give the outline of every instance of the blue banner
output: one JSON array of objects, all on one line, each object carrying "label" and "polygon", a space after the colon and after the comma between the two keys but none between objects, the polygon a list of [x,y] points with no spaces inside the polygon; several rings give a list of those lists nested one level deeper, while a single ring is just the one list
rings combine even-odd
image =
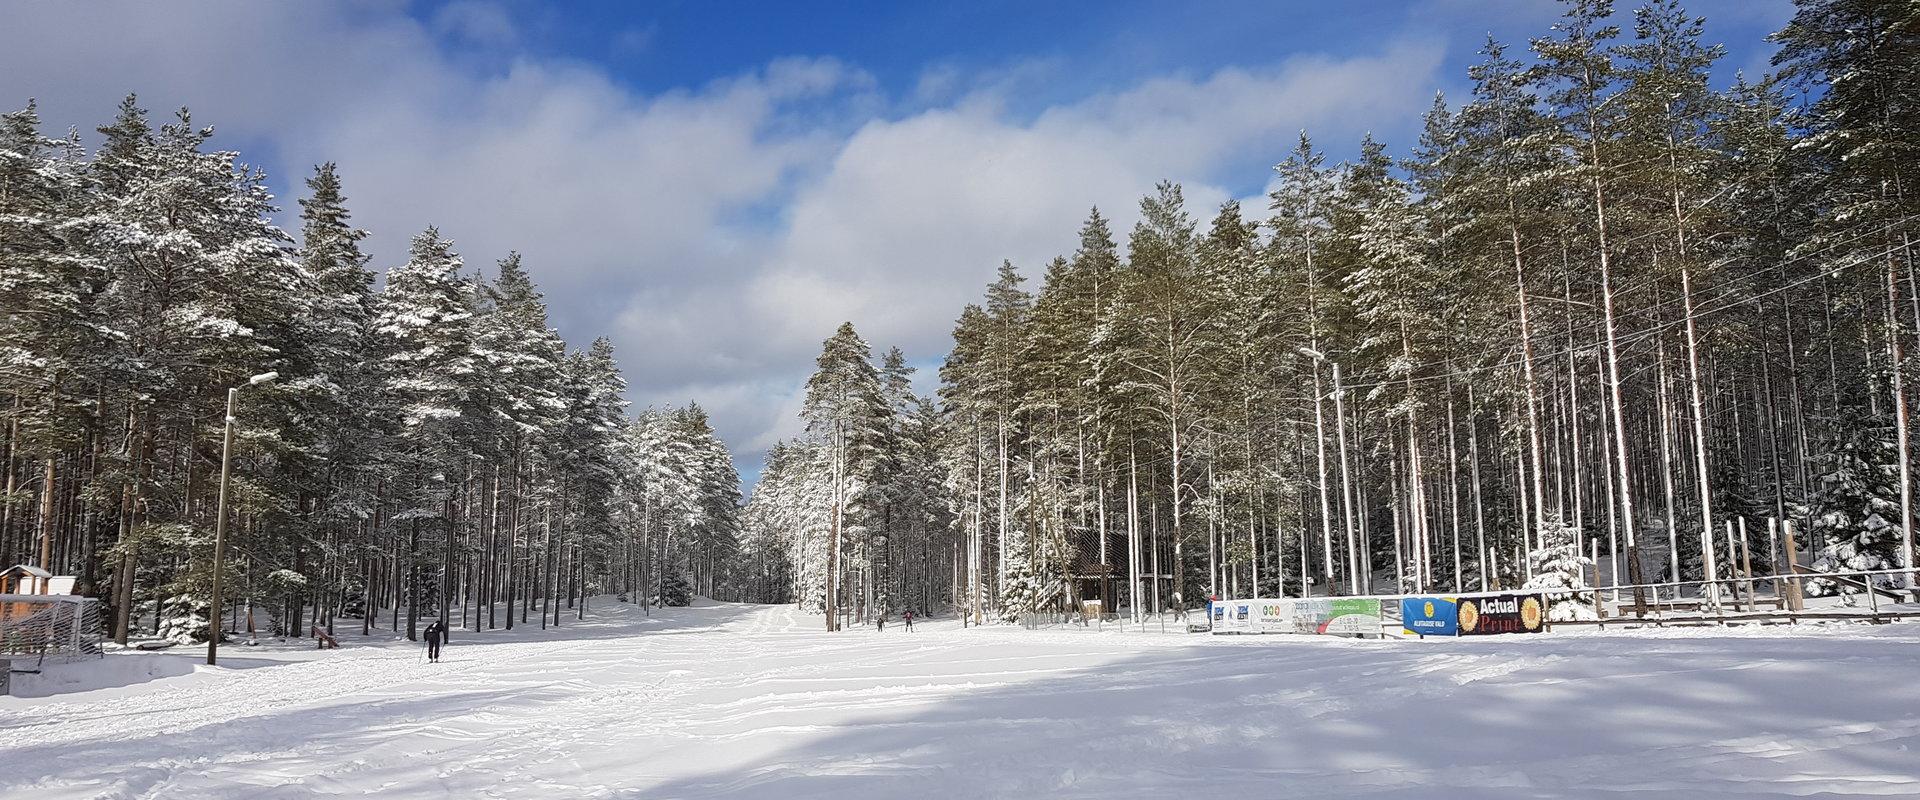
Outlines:
[{"label": "blue banner", "polygon": [[1458,605],[1455,598],[1428,596],[1424,597],[1409,597],[1401,599],[1401,613],[1403,624],[1403,632],[1410,635],[1455,636],[1459,635]]}]

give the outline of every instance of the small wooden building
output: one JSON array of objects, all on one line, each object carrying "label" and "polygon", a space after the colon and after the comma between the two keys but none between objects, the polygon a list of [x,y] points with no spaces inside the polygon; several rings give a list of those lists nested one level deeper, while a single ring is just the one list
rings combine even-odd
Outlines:
[{"label": "small wooden building", "polygon": [[50,572],[35,566],[23,564],[14,566],[0,572],[0,594],[16,594],[20,595],[51,594],[55,578]]}]

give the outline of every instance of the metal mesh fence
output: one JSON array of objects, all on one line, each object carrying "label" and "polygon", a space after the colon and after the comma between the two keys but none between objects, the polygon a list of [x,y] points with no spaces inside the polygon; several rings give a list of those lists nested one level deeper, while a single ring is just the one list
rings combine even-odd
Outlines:
[{"label": "metal mesh fence", "polygon": [[0,594],[0,658],[10,659],[15,670],[37,670],[42,664],[66,662],[101,657],[105,626],[104,607],[97,599],[73,596]]}]

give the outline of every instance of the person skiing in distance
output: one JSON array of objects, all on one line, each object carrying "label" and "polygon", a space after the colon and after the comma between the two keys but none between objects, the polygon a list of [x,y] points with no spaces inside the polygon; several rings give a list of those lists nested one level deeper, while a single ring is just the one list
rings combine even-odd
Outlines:
[{"label": "person skiing in distance", "polygon": [[903,617],[906,630],[910,632],[913,628],[913,613],[911,609],[903,610]]},{"label": "person skiing in distance", "polygon": [[424,630],[424,637],[428,651],[428,661],[438,663],[443,642],[445,637],[446,629],[442,621],[436,619]]},{"label": "person skiing in distance", "polygon": [[875,619],[877,632],[883,632],[886,618],[886,614],[883,612],[875,615]]}]

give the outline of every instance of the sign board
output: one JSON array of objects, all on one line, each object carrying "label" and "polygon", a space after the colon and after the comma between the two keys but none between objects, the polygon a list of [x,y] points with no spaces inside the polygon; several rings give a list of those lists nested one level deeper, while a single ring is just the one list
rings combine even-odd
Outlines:
[{"label": "sign board", "polygon": [[1458,601],[1451,597],[1428,596],[1404,597],[1400,602],[1403,632],[1408,635],[1437,636],[1456,636],[1460,634]]},{"label": "sign board", "polygon": [[1292,609],[1293,601],[1278,599],[1252,599],[1248,600],[1218,600],[1210,602],[1210,619],[1214,633],[1294,633]]},{"label": "sign board", "polygon": [[1278,633],[1376,635],[1381,633],[1381,600],[1369,598],[1318,598],[1314,599],[1266,599],[1213,601],[1208,612],[1214,633]]},{"label": "sign board", "polygon": [[1292,605],[1294,632],[1302,633],[1378,636],[1381,632],[1381,601],[1373,598],[1320,598],[1289,601]]},{"label": "sign board", "polygon": [[1530,633],[1543,631],[1546,607],[1544,596],[1537,594],[1501,594],[1489,596],[1462,598],[1458,601],[1457,614],[1459,635],[1482,635],[1508,633]]},{"label": "sign board", "polygon": [[1329,601],[1313,601],[1317,603],[1330,603],[1330,612],[1326,621],[1320,624],[1317,632],[1325,634],[1346,634],[1379,636],[1382,632],[1382,605],[1379,599],[1339,598]]}]

